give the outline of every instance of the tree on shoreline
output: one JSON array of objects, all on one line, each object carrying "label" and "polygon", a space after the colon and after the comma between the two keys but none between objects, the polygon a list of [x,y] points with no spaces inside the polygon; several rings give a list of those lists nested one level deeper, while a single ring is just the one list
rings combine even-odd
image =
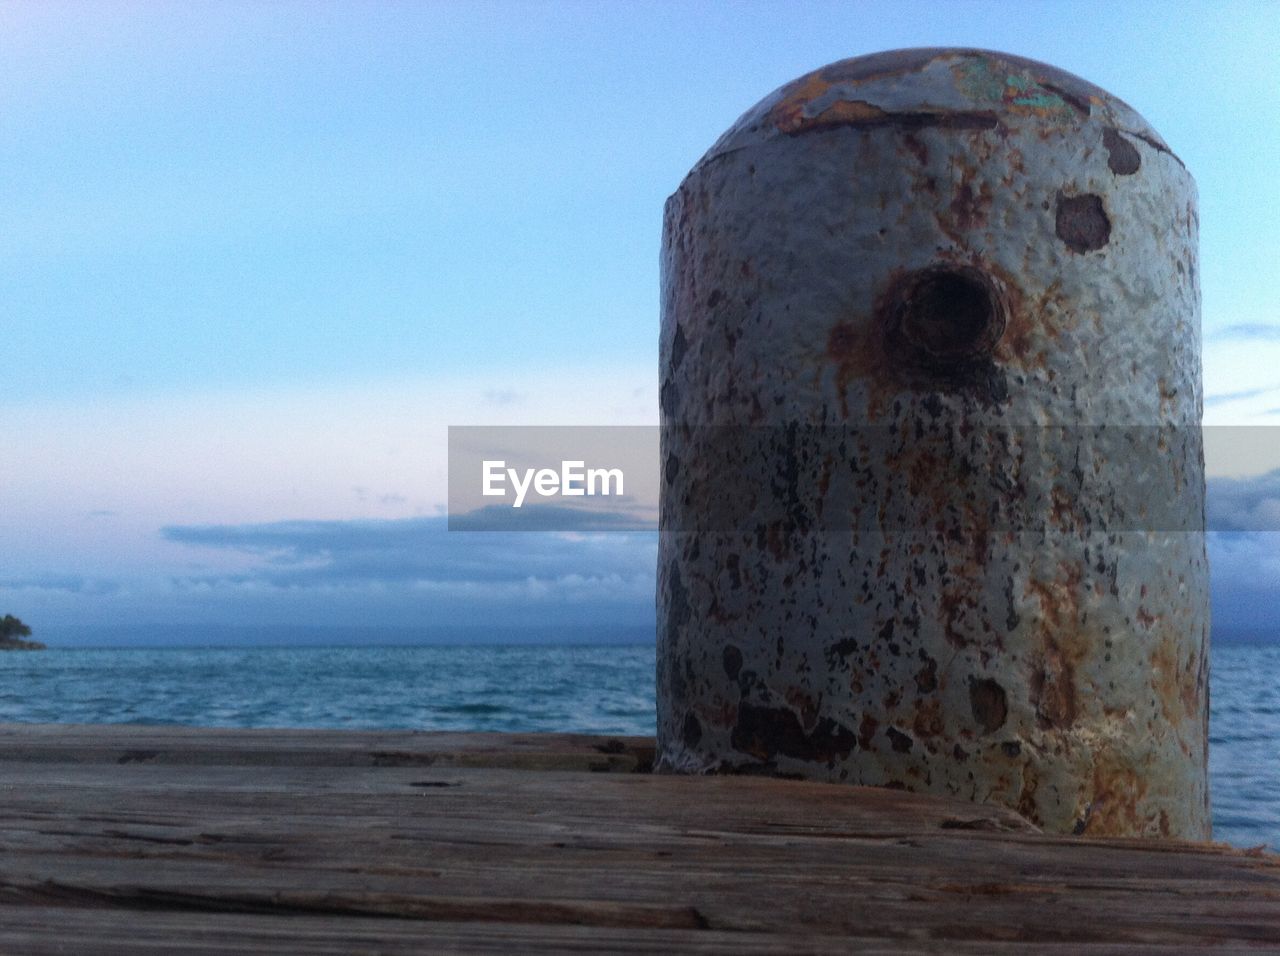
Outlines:
[{"label": "tree on shoreline", "polygon": [[0,621],[0,639],[22,638],[29,637],[32,632],[30,627],[14,616],[7,614]]},{"label": "tree on shoreline", "polygon": [[0,621],[0,650],[40,650],[45,649],[45,645],[38,641],[23,640],[31,635],[31,628],[14,616],[6,614]]}]

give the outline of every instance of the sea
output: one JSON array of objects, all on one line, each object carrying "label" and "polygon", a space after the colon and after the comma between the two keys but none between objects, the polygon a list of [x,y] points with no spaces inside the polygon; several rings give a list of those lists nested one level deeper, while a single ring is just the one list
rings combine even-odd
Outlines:
[{"label": "sea", "polygon": [[[0,653],[0,721],[162,724],[232,727],[400,728],[523,732],[554,731],[606,734],[653,734],[655,722],[655,649],[650,643],[630,645],[385,646],[52,648],[46,651]],[[1244,847],[1280,848],[1280,644],[1215,644],[1211,660],[1210,776],[1215,839]]]}]

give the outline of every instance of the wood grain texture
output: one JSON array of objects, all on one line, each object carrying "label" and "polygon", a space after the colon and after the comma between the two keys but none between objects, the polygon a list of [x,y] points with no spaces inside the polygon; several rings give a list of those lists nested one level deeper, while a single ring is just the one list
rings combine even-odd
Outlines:
[{"label": "wood grain texture", "polygon": [[752,777],[677,777],[647,774],[652,740],[564,735],[502,735],[2,725],[0,729],[0,952],[409,953],[430,951],[971,952],[1153,952],[1280,949],[1280,858],[1212,844],[1047,837],[1010,811],[894,791]]}]

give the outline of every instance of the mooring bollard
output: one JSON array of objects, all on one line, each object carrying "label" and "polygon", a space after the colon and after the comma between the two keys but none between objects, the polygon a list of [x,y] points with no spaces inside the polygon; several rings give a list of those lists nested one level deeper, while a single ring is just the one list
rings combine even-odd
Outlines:
[{"label": "mooring bollard", "polygon": [[702,158],[668,202],[664,224],[661,353],[663,476],[659,577],[658,738],[660,770],[773,773],[948,794],[1010,806],[1050,832],[1207,838],[1208,576],[1205,549],[1195,183],[1156,132],[1126,104],[1075,76],[1034,61],[978,50],[924,49],[884,53],[839,62],[791,82],[746,113]]}]

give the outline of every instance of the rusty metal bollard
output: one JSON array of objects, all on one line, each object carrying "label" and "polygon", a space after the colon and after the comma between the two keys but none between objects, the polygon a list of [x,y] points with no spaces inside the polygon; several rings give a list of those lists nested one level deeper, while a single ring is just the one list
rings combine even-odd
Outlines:
[{"label": "rusty metal bollard", "polygon": [[1208,574],[1204,547],[1197,218],[1194,180],[1156,132],[1126,104],[1071,74],[1019,57],[977,50],[916,49],[842,60],[788,84],[747,112],[696,165],[666,205],[663,245],[661,360],[663,476],[659,569],[658,768],[676,772],[758,772],[932,792],[1009,805],[1049,832],[1207,838]]}]

